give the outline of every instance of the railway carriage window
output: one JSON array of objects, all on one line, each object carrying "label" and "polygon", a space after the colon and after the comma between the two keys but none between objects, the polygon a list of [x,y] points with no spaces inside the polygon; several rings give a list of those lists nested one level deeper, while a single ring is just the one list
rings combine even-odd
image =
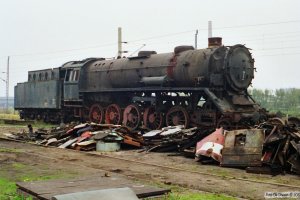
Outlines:
[{"label": "railway carriage window", "polygon": [[69,79],[69,81],[74,81],[74,71],[71,71]]},{"label": "railway carriage window", "polygon": [[53,71],[51,73],[51,80],[54,80],[55,79],[55,75]]},{"label": "railway carriage window", "polygon": [[79,70],[70,70],[72,71],[67,71],[67,75],[66,76],[65,81],[71,82],[78,81],[79,77]]},{"label": "railway carriage window", "polygon": [[68,71],[69,76],[68,79],[69,82],[72,81],[73,75],[73,71]]},{"label": "railway carriage window", "polygon": [[69,81],[74,81],[74,71],[71,71],[70,74]]},{"label": "railway carriage window", "polygon": [[51,72],[51,80],[54,80],[55,79],[55,75],[54,72]]},{"label": "railway carriage window", "polygon": [[69,81],[70,76],[70,72],[72,71],[67,70],[65,76],[65,81]]},{"label": "railway carriage window", "polygon": [[75,70],[74,73],[74,81],[78,81],[79,77],[79,70]]}]

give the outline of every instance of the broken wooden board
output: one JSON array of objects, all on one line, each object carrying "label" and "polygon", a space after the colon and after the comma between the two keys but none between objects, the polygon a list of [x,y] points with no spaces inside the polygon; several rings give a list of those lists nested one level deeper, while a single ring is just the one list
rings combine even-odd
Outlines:
[{"label": "broken wooden board", "polygon": [[57,180],[45,181],[23,182],[18,182],[17,185],[19,194],[26,193],[34,197],[32,199],[50,200],[53,196],[71,193],[89,191],[95,190],[99,190],[111,188],[119,188],[128,187],[132,189],[139,198],[144,198],[166,194],[171,191],[168,189],[163,189],[155,187],[143,185],[124,178],[124,177],[113,175],[108,177],[104,176],[100,176],[84,177],[71,180]]}]

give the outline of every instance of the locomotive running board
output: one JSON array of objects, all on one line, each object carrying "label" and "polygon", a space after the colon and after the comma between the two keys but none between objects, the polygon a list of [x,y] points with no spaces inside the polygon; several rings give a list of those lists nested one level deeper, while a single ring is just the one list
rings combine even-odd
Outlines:
[{"label": "locomotive running board", "polygon": [[172,92],[179,92],[198,91],[202,91],[208,88],[198,87],[192,87],[194,88],[188,87],[139,87],[137,88],[119,88],[105,89],[101,89],[101,91],[78,91],[81,93],[99,93],[116,92],[137,92],[150,91],[157,92],[155,91]]}]

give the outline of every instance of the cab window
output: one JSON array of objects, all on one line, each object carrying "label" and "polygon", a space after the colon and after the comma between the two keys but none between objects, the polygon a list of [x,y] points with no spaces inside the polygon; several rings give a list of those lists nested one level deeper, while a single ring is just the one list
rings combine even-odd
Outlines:
[{"label": "cab window", "polygon": [[66,79],[65,80],[69,82],[71,82],[78,81],[79,77],[79,70],[69,70],[71,71],[67,71]]}]

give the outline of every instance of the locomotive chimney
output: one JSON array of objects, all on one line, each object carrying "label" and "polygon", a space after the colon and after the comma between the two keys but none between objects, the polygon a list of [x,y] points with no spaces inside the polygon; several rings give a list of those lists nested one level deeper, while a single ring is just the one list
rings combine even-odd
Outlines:
[{"label": "locomotive chimney", "polygon": [[208,48],[218,47],[222,45],[222,38],[220,37],[211,37],[209,38],[208,39]]}]

